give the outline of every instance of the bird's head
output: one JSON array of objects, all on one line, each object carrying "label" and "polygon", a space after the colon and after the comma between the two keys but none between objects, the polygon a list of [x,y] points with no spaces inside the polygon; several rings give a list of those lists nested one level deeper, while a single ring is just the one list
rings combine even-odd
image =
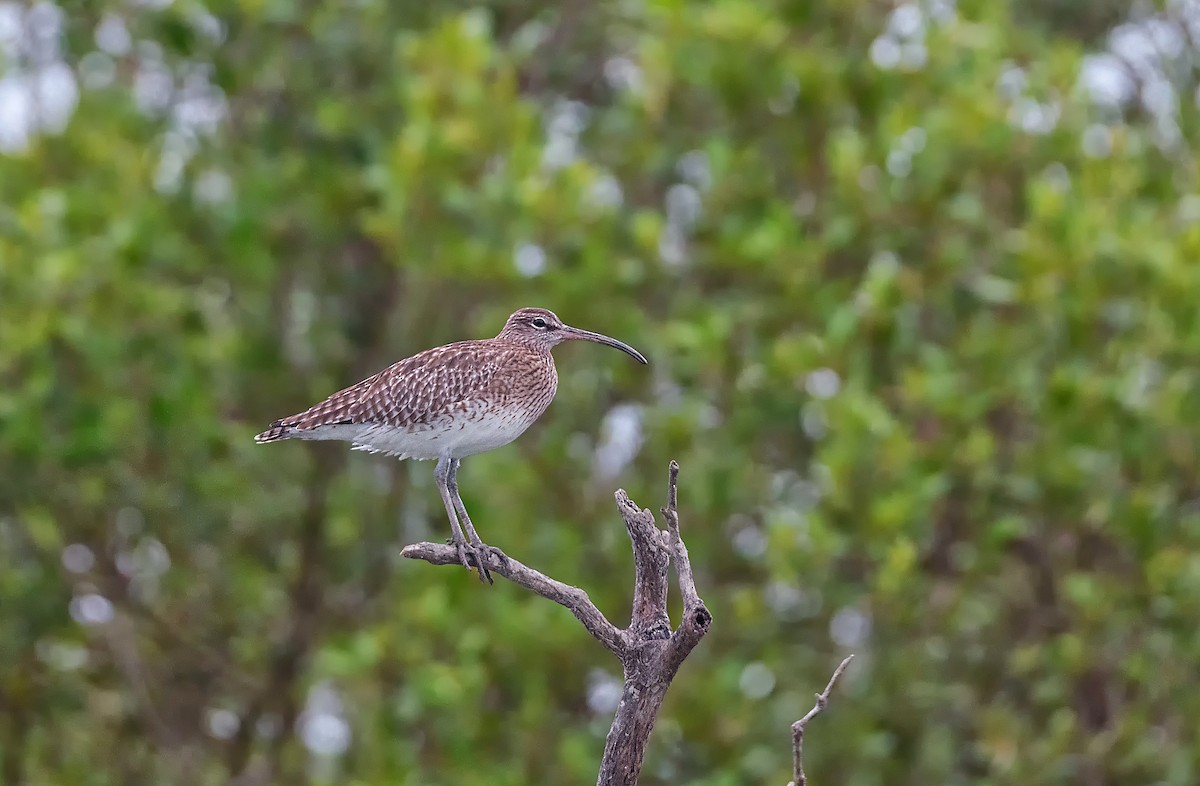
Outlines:
[{"label": "bird's head", "polygon": [[646,358],[639,352],[623,342],[607,336],[567,325],[553,312],[543,308],[521,308],[510,316],[498,337],[525,342],[548,349],[560,343],[570,340],[587,340],[621,350],[643,364],[647,363]]}]

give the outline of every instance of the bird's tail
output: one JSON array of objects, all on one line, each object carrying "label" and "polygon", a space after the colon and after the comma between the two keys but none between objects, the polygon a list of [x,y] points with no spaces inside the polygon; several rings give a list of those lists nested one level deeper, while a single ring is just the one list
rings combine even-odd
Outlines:
[{"label": "bird's tail", "polygon": [[289,439],[294,428],[291,424],[287,424],[281,419],[271,423],[268,429],[256,435],[255,440],[256,443],[265,443]]}]

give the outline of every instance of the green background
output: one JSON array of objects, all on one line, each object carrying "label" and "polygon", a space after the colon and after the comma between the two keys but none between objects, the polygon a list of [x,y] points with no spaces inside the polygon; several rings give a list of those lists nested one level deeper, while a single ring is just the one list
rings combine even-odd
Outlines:
[{"label": "green background", "polygon": [[[0,155],[0,783],[35,785],[337,783],[358,786],[594,783],[619,667],[566,611],[502,581],[487,589],[464,571],[399,560],[402,544],[449,535],[431,466],[294,442],[258,447],[251,438],[267,424],[424,347],[494,334],[517,306],[548,306],[569,323],[625,339],[651,358],[648,368],[594,344],[558,348],[560,393],[545,417],[514,444],[464,462],[461,493],[485,541],[583,589],[619,624],[628,620],[632,558],[611,494],[619,486],[652,510],[664,503],[667,460],[680,460],[683,529],[714,628],[678,674],[652,738],[643,784],[785,784],[790,774],[789,728],[848,651],[858,656],[805,742],[813,784],[1193,784],[1200,780],[1200,392],[1200,200],[1191,48],[1167,51],[1173,105],[1104,107],[1081,87],[1081,67],[1127,14],[1122,4],[966,2],[903,6],[864,0],[537,2],[194,0],[147,4],[64,2],[56,43],[82,86],[70,121]],[[8,45],[5,72],[33,74],[38,57]]]}]

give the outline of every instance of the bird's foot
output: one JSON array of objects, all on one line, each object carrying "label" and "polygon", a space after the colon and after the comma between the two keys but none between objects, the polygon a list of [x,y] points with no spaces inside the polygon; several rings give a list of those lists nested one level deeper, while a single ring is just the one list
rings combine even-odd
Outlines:
[{"label": "bird's foot", "polygon": [[467,548],[479,572],[479,577],[481,582],[485,582],[490,585],[494,583],[490,573],[485,564],[483,554],[491,551],[491,548],[482,543],[470,544]]},{"label": "bird's foot", "polygon": [[460,562],[469,572],[473,567],[478,569],[480,581],[489,584],[495,584],[483,560],[483,553],[488,553],[496,557],[499,562],[506,559],[505,555],[497,549],[481,542],[475,543],[469,543],[464,540],[459,540],[451,538],[446,541],[448,545],[452,545],[456,548]]},{"label": "bird's foot", "polygon": [[471,564],[468,555],[469,545],[463,540],[448,539],[448,545],[452,545],[456,548],[459,560],[465,569],[470,570]]},{"label": "bird's foot", "polygon": [[481,543],[477,544],[477,548],[484,550],[489,553],[496,562],[502,564],[508,561],[507,556],[500,548]]}]

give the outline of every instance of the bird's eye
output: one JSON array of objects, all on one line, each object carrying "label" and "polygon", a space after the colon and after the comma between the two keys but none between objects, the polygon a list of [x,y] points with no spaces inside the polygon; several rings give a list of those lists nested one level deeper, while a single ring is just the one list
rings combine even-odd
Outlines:
[{"label": "bird's eye", "polygon": [[533,319],[531,324],[536,328],[542,329],[547,327],[547,323],[544,318],[540,317]]}]

